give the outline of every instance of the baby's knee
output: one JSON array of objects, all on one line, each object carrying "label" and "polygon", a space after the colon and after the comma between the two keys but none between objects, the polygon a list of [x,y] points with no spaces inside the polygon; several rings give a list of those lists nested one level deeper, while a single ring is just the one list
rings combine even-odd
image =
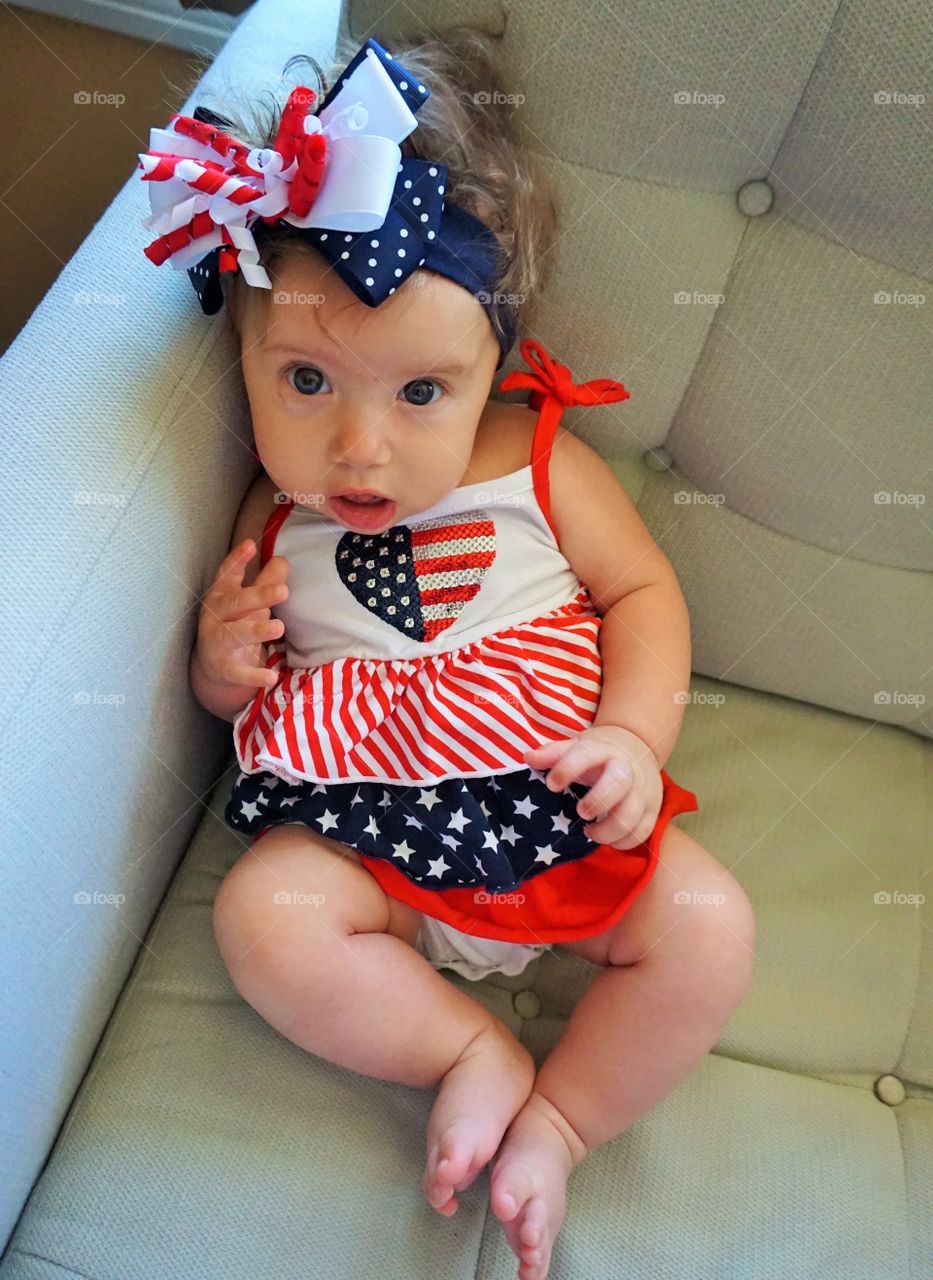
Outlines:
[{"label": "baby's knee", "polygon": [[384,927],[385,899],[378,887],[367,885],[368,875],[353,859],[343,857],[331,844],[318,839],[303,826],[290,824],[273,830],[241,856],[222,881],[214,901],[212,916],[214,936],[221,956],[235,986],[245,995],[244,987],[259,981],[293,982],[295,971],[318,972],[327,967],[324,951],[332,951],[359,927]]},{"label": "baby's knee", "polygon": [[743,996],[751,982],[754,963],[756,930],[754,912],[747,893],[731,874],[719,865],[715,878],[706,890],[694,890],[689,908],[691,932],[698,973],[702,972],[715,979],[715,986],[729,1002],[736,1003]]}]

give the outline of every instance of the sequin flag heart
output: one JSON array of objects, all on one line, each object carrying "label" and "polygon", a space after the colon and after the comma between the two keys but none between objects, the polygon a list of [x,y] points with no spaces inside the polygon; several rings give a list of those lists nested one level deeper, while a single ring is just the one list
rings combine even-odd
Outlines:
[{"label": "sequin flag heart", "polygon": [[478,509],[452,517],[440,517],[411,525],[393,526],[381,534],[373,535],[350,531],[341,538],[336,549],[336,566],[339,578],[362,606],[410,638],[427,643],[451,625],[478,591],[496,555],[495,524],[486,511]]}]

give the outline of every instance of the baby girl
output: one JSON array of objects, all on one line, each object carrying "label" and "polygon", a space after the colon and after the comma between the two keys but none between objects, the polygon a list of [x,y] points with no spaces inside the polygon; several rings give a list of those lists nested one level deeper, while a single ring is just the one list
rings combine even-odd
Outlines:
[{"label": "baby girl", "polygon": [[[509,374],[497,389],[528,389],[528,405],[490,399],[494,379],[540,291],[544,260],[555,244],[555,208],[517,142],[485,40],[464,29],[390,53],[374,39],[338,62],[332,88],[295,86],[270,128],[251,130],[202,107],[156,131],[141,163],[152,201],[150,260],[186,269],[207,314],[226,307],[238,339],[260,470],[242,503],[228,553],[204,599],[190,675],[204,707],[231,723],[240,769],[224,816],[232,829],[254,838],[221,884],[214,909],[216,943],[236,990],[281,1034],[311,1053],[365,1075],[438,1090],[428,1124],[424,1196],[444,1216],[489,1162],[491,1204],[518,1259],[520,1280],[544,1280],[564,1214],[567,1178],[589,1151],[623,1132],[679,1084],[715,1044],[751,979],[754,927],[747,897],[718,860],[669,821],[698,805],[663,769],[678,736],[690,677],[689,619],[675,573],[602,456],[558,424],[564,407],[620,404],[629,393],[612,378],[580,383],[535,340],[519,344],[527,369]],[[516,974],[554,943],[600,967],[540,1070],[510,1029],[441,969],[473,981],[494,972]]]}]

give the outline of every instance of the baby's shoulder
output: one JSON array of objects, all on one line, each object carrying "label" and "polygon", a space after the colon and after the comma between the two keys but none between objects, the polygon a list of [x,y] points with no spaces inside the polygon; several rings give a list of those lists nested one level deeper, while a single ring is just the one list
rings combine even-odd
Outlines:
[{"label": "baby's shoulder", "polygon": [[477,430],[469,470],[461,483],[466,484],[493,480],[520,470],[530,463],[532,442],[538,416],[525,405],[489,400],[484,408]]}]

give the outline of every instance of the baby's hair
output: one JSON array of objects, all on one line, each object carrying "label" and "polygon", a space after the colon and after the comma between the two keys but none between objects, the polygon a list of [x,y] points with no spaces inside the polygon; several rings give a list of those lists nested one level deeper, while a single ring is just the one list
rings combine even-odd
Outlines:
[{"label": "baby's hair", "polygon": [[[403,157],[438,161],[449,167],[444,198],[479,218],[497,235],[501,249],[495,293],[511,296],[517,314],[525,319],[537,303],[551,263],[547,255],[555,240],[559,214],[551,191],[529,164],[501,77],[495,40],[472,26],[462,25],[437,35],[404,35],[384,43],[391,54],[431,91],[416,113],[417,127],[400,145]],[[270,102],[229,92],[217,110],[232,122],[231,132],[252,147],[270,147],[274,143],[285,99],[293,84],[306,83],[319,94],[314,107],[318,110],[332,83],[358,51],[359,43],[343,38],[325,71],[309,54],[290,57],[281,74],[286,82],[281,99],[268,90]],[[275,284],[276,268],[290,254],[302,252],[317,256],[315,250],[284,220],[270,226],[257,219],[252,228],[261,261]],[[242,286],[239,271],[220,276],[232,322],[237,328],[236,301]],[[314,76],[308,78],[304,63],[310,66]]]}]

